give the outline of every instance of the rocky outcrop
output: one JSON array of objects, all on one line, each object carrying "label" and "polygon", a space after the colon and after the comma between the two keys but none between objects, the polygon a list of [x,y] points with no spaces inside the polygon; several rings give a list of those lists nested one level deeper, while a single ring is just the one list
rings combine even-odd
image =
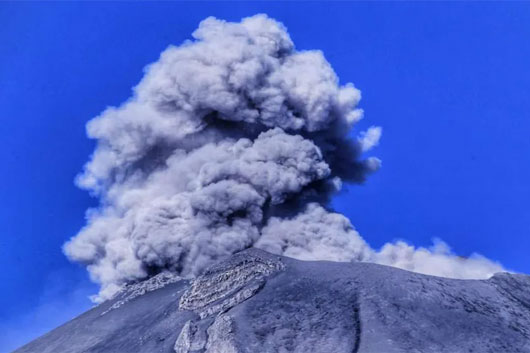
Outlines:
[{"label": "rocky outcrop", "polygon": [[[229,260],[208,270],[205,274],[199,277],[192,282],[190,287],[182,296],[179,303],[179,310],[190,310],[198,315],[198,319],[188,321],[181,331],[175,344],[175,353],[210,352],[237,353],[241,351],[236,346],[234,334],[235,325],[231,316],[223,313],[255,295],[265,284],[266,278],[282,270],[284,266],[280,258],[257,250],[250,250],[244,253],[236,255]],[[210,318],[216,314],[215,320]]]}]

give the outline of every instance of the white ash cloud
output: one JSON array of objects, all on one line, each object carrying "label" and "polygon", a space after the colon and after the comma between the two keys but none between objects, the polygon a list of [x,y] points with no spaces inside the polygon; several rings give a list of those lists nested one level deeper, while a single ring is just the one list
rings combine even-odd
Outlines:
[{"label": "white ash cloud", "polygon": [[345,217],[326,209],[330,197],[345,182],[362,182],[368,174],[378,169],[381,163],[375,158],[362,159],[362,153],[377,145],[382,131],[375,126],[351,139],[351,130],[363,113],[357,107],[361,94],[351,83],[340,85],[337,76],[320,51],[296,51],[284,26],[264,15],[256,15],[235,24],[208,17],[193,34],[194,40],[168,47],[156,62],[148,66],[132,97],[120,106],[109,108],[87,124],[88,136],[97,140],[97,147],[76,183],[100,198],[100,207],[87,211],[87,225],[63,247],[69,258],[86,264],[93,280],[102,284],[99,300],[107,299],[123,284],[142,279],[167,268],[186,276],[196,275],[213,262],[253,245],[275,253],[308,260],[373,261],[422,272],[438,274],[438,265],[443,266],[441,274],[451,277],[485,277],[503,268],[483,258],[463,260],[446,251],[411,248],[402,243],[388,244],[379,252],[370,248]]}]

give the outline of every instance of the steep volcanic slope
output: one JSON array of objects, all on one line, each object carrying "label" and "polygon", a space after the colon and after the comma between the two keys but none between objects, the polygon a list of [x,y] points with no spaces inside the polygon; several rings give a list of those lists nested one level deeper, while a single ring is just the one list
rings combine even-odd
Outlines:
[{"label": "steep volcanic slope", "polygon": [[530,276],[499,273],[489,280],[455,280],[422,275],[380,265],[364,263],[304,262],[272,255],[259,250],[247,250],[215,266],[191,283],[169,274],[162,274],[145,282],[131,286],[117,296],[16,351],[21,352],[101,352],[252,353],[295,352],[336,353],[349,352],[530,352]]}]

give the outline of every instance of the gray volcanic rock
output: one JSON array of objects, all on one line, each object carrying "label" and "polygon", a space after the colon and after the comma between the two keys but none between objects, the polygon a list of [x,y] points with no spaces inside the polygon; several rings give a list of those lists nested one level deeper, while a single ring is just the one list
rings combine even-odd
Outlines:
[{"label": "gray volcanic rock", "polygon": [[258,353],[295,352],[306,353],[405,352],[530,352],[530,276],[500,273],[487,280],[455,280],[418,274],[380,265],[365,263],[303,262],[252,249],[240,253],[208,270],[205,274],[191,282],[166,273],[128,287],[117,296],[19,349],[15,352],[53,353],[70,352]]}]

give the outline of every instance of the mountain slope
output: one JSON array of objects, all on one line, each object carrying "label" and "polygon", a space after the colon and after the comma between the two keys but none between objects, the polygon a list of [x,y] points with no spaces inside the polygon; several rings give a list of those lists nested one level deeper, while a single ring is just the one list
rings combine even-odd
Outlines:
[{"label": "mountain slope", "polygon": [[530,276],[500,273],[488,280],[455,280],[422,275],[380,265],[363,263],[303,262],[252,249],[235,255],[230,259],[220,263],[192,282],[167,274],[162,274],[141,283],[130,286],[115,298],[98,306],[21,348],[15,352],[119,352],[234,353],[313,352],[317,353],[370,352],[530,352]]}]

